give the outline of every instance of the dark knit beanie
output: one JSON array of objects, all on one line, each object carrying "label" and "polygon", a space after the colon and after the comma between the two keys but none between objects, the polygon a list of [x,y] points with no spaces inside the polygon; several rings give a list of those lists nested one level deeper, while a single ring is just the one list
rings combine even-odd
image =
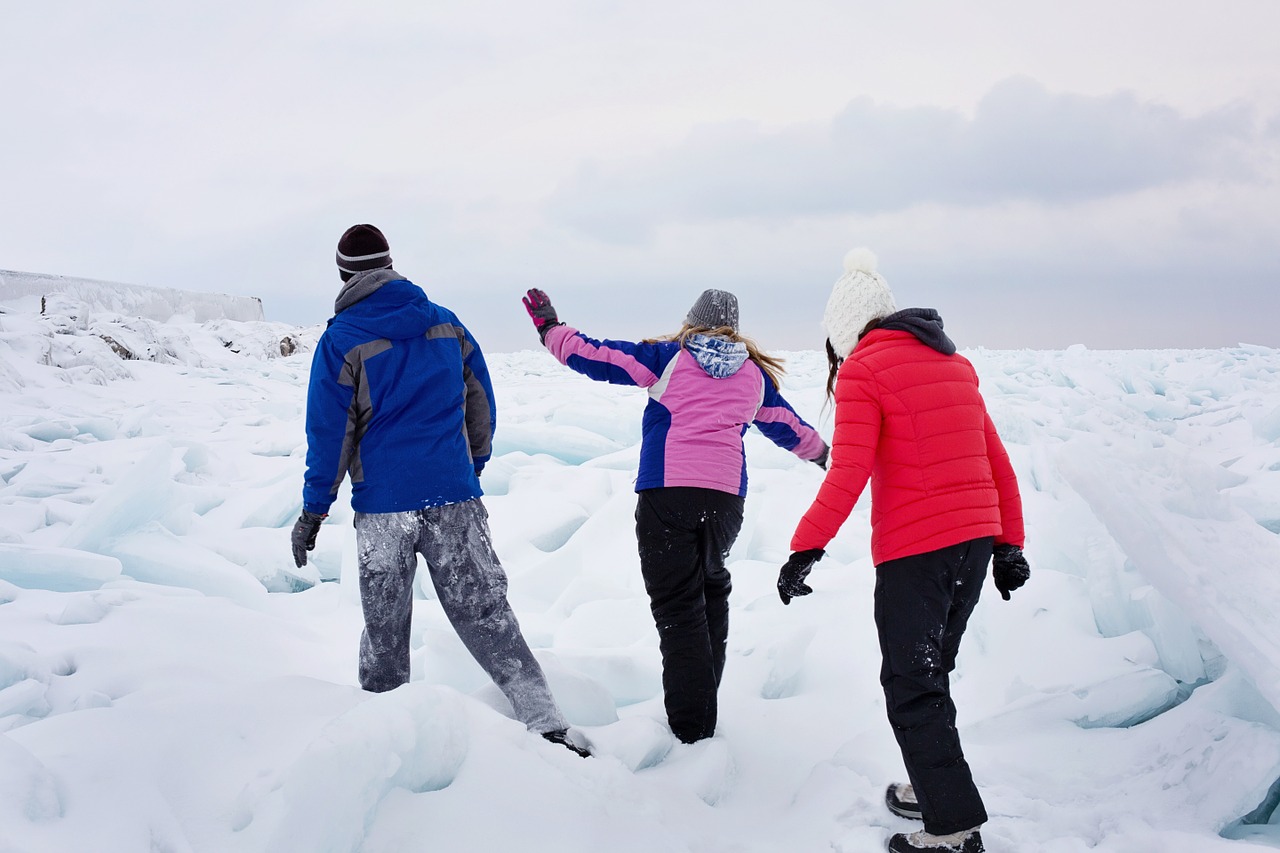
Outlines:
[{"label": "dark knit beanie", "polygon": [[347,281],[358,272],[392,267],[392,260],[389,253],[389,245],[383,233],[377,228],[368,224],[358,224],[348,229],[340,238],[337,248],[336,260],[342,280]]},{"label": "dark knit beanie", "polygon": [[687,314],[686,323],[693,326],[715,329],[727,326],[737,332],[739,321],[739,308],[736,296],[728,291],[716,289],[708,289],[702,293]]}]

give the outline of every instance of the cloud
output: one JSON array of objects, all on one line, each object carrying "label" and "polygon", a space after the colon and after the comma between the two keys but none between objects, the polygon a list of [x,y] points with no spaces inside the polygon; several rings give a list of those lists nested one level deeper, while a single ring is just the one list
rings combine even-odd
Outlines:
[{"label": "cloud", "polygon": [[1241,180],[1253,177],[1258,136],[1275,137],[1274,128],[1261,130],[1252,110],[1238,105],[1195,117],[1124,93],[1102,96],[1051,93],[1032,79],[1017,77],[995,85],[981,101],[972,117],[943,107],[891,107],[863,97],[855,100],[830,122],[767,129],[747,121],[700,127],[676,148],[647,157],[610,163],[586,162],[558,188],[548,204],[551,219],[604,241],[622,244],[648,242],[655,228],[672,222],[742,218],[785,219],[814,216],[887,213],[929,203],[968,206],[1017,201],[1064,204],[1109,197],[1174,183],[1204,178]]}]

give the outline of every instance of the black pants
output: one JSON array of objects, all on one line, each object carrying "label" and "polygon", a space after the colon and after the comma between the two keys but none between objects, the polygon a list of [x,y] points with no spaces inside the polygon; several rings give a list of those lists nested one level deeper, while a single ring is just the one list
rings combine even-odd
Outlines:
[{"label": "black pants", "polygon": [[743,523],[743,497],[704,488],[672,487],[640,491],[636,514],[636,528],[641,568],[658,634],[663,667],[664,698],[670,729],[683,742],[690,743],[714,735],[717,718],[717,692],[725,662],[731,582],[725,561]]},{"label": "black pants", "polygon": [[964,630],[978,600],[992,554],[993,539],[980,538],[922,554],[885,562],[877,567],[874,609],[882,653],[881,679],[889,718],[922,811],[926,832],[948,834],[979,826],[988,818],[965,759],[955,725],[956,710],[950,695],[949,681]]}]

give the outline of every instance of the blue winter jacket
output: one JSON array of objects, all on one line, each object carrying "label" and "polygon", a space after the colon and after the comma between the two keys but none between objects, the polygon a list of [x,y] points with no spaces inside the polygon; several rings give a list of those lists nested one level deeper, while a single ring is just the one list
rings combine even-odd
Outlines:
[{"label": "blue winter jacket", "polygon": [[494,395],[484,358],[474,339],[452,312],[429,301],[424,292],[389,269],[358,274],[347,284],[314,354],[307,400],[306,430],[308,442],[303,504],[309,512],[327,513],[345,476],[351,475],[353,508],[360,513],[388,513],[461,502],[481,496],[478,473],[491,454],[491,442],[496,422]]}]

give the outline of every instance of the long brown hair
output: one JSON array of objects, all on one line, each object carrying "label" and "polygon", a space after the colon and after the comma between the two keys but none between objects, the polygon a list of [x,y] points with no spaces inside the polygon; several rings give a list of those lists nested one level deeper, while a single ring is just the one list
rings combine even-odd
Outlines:
[{"label": "long brown hair", "polygon": [[[829,372],[826,384],[826,394],[828,405],[834,401],[834,389],[839,369],[845,359],[838,357],[829,338],[825,342],[825,346],[829,368]],[[871,331],[878,327],[885,318],[877,317],[868,322],[858,336],[858,342]]]},{"label": "long brown hair", "polygon": [[829,372],[826,384],[826,395],[828,404],[833,403],[835,383],[839,369],[844,360],[838,357],[829,338],[825,342],[825,346],[829,369]]},{"label": "long brown hair", "polygon": [[684,348],[688,339],[694,335],[701,334],[744,344],[747,350],[749,359],[756,363],[770,380],[776,390],[781,388],[781,379],[785,372],[784,359],[764,353],[753,340],[740,334],[730,326],[711,328],[685,323],[677,332],[657,338],[644,340],[645,344],[667,341],[674,341]]}]

